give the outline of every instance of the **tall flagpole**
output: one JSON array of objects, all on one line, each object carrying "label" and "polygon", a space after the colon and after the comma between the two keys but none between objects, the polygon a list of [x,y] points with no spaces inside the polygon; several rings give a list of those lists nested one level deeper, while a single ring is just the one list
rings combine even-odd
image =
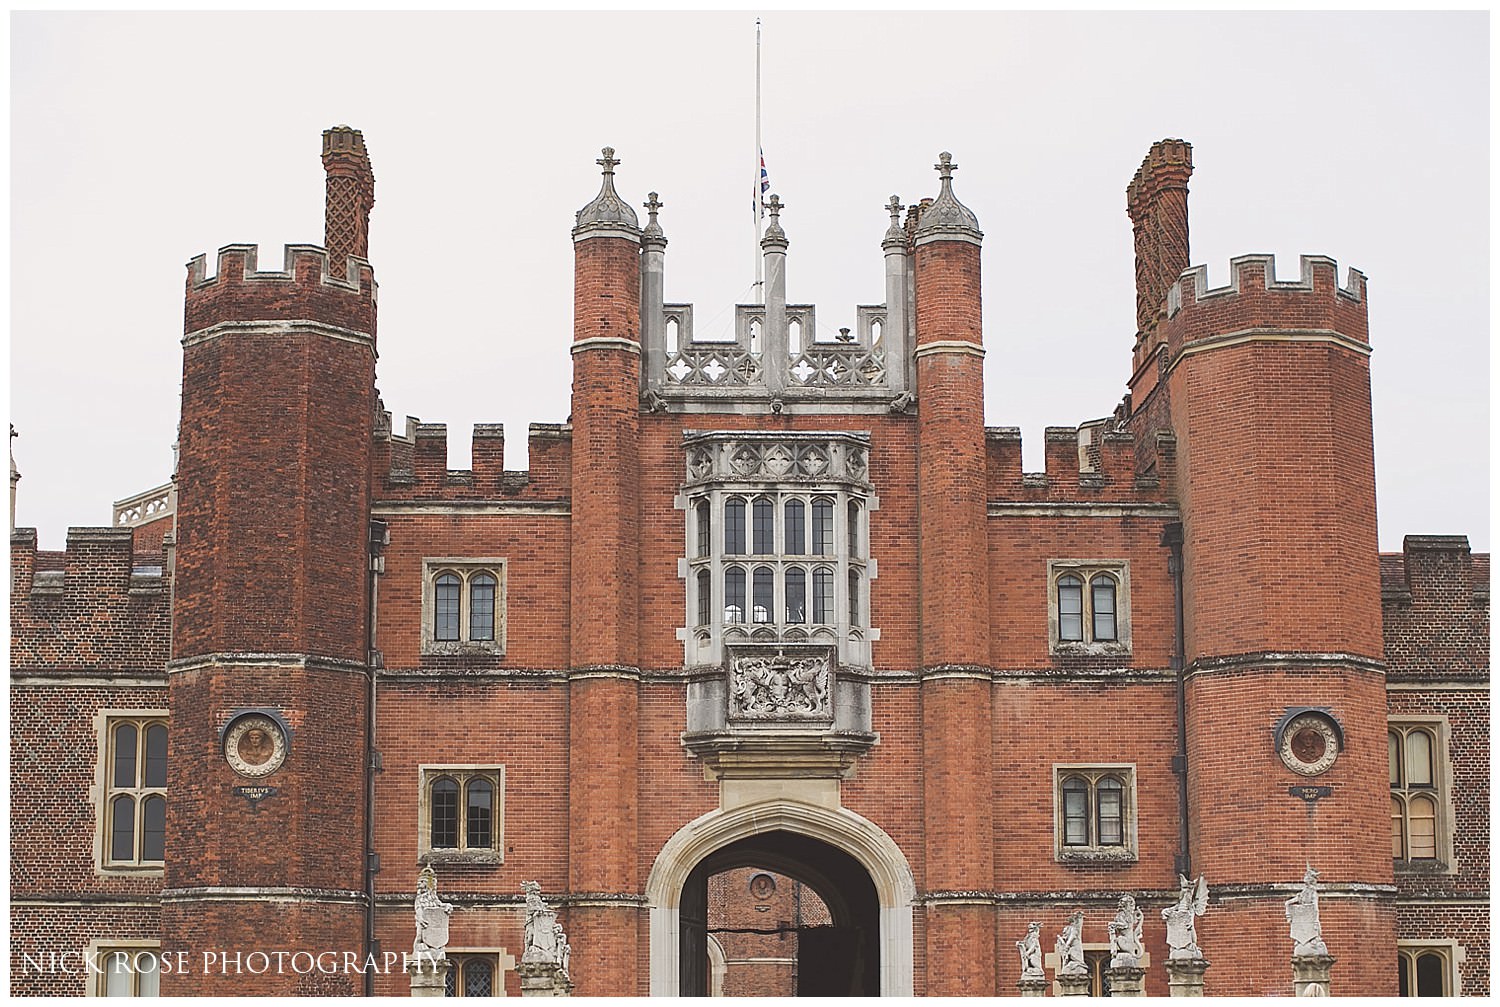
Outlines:
[{"label": "tall flagpole", "polygon": [[763,157],[761,141],[761,33],[760,20],[757,16],[756,23],[755,84],[755,168],[753,184],[754,229],[755,295],[759,302],[764,304],[763,271],[763,258],[760,246],[762,209],[762,165]]}]

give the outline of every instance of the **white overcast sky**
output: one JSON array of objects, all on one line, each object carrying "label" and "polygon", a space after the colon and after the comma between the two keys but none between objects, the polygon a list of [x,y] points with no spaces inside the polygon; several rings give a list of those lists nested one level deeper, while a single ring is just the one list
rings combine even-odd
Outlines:
[{"label": "white overcast sky", "polygon": [[[525,468],[527,423],[564,421],[569,411],[573,213],[597,192],[599,147],[617,148],[619,192],[637,205],[658,190],[667,237],[667,300],[693,302],[700,336],[724,328],[753,281],[754,14],[166,14],[16,14],[12,16],[11,420],[19,431],[17,525],[39,527],[42,548],[62,548],[67,526],[109,524],[112,501],[167,481],[178,416],[184,262],[227,243],[258,242],[267,268],[280,268],[282,243],[322,243],[321,129],[343,122],[364,130],[377,179],[370,249],[380,288],[378,384],[388,410],[448,424],[450,468],[467,466],[472,423],[506,423],[508,468]],[[1487,14],[763,14],[763,142],[772,188],[785,202],[790,300],[815,303],[824,335],[853,322],[855,304],[882,301],[884,202],[936,194],[935,155],[954,152],[957,193],[982,222],[987,423],[1022,427],[1027,469],[1042,469],[1042,429],[1106,416],[1124,394],[1134,330],[1132,242],[1123,189],[1153,140],[1177,136],[1192,141],[1191,255],[1220,286],[1232,255],[1276,253],[1281,276],[1296,276],[1299,254],[1323,254],[1368,273],[1381,543],[1389,551],[1408,533],[1461,533],[1488,550],[1489,20]]]}]

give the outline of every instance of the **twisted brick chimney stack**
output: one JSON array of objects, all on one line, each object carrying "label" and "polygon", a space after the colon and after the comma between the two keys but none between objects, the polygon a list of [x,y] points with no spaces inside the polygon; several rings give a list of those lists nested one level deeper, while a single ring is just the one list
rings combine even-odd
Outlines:
[{"label": "twisted brick chimney stack", "polygon": [[343,276],[348,255],[368,259],[369,218],[374,201],[374,176],[361,132],[346,126],[337,126],[324,131],[322,158],[326,174],[325,230],[324,244],[329,254],[330,266],[336,276]]},{"label": "twisted brick chimney stack", "polygon": [[1127,188],[1127,208],[1134,226],[1136,290],[1138,333],[1143,335],[1154,328],[1168,290],[1189,264],[1188,217],[1187,212],[1188,180],[1193,172],[1191,143],[1178,139],[1164,139],[1154,144]]}]

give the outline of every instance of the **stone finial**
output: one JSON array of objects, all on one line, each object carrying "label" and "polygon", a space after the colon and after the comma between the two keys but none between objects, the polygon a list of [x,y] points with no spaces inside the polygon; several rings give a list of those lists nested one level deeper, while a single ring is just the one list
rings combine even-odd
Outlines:
[{"label": "stone finial", "polygon": [[616,193],[613,180],[615,166],[622,162],[614,157],[614,148],[605,147],[596,163],[601,165],[603,178],[600,192],[591,202],[577,212],[573,234],[575,239],[591,231],[624,231],[634,237],[640,234],[638,218],[633,208]]},{"label": "stone finial", "polygon": [[933,240],[963,240],[978,244],[982,239],[983,235],[979,228],[976,215],[959,201],[952,190],[952,174],[959,167],[946,150],[939,155],[939,162],[934,166],[940,176],[940,193],[923,212],[916,231],[917,243]]},{"label": "stone finial", "polygon": [[888,249],[899,247],[904,248],[906,241],[906,232],[901,220],[901,214],[903,206],[898,195],[893,194],[886,206],[891,218],[891,223],[882,240],[882,247]]},{"label": "stone finial", "polygon": [[768,243],[785,248],[788,244],[786,235],[779,222],[780,211],[785,207],[778,194],[772,193],[764,205],[770,217],[761,242],[763,248],[767,247]]},{"label": "stone finial", "polygon": [[643,205],[648,211],[648,221],[642,233],[643,244],[649,243],[664,247],[667,243],[664,233],[657,219],[658,213],[664,204],[660,201],[656,192],[649,192],[647,201]]},{"label": "stone finial", "polygon": [[431,866],[426,866],[420,874],[416,891],[415,908],[416,934],[413,951],[414,957],[442,958],[449,940],[449,923],[454,906],[441,901],[437,893],[437,882],[435,872]]},{"label": "stone finial", "polygon": [[1322,937],[1317,884],[1319,874],[1308,864],[1302,882],[1302,887],[1296,895],[1285,902],[1285,916],[1290,925],[1290,931],[1294,944],[1293,957],[1314,956],[1325,956],[1330,953]]},{"label": "stone finial", "polygon": [[1205,878],[1201,876],[1195,881],[1179,874],[1179,899],[1175,904],[1162,910],[1161,914],[1166,926],[1166,940],[1169,951],[1169,960],[1200,959],[1204,956],[1196,941],[1195,918],[1205,913],[1208,902],[1208,893]]}]

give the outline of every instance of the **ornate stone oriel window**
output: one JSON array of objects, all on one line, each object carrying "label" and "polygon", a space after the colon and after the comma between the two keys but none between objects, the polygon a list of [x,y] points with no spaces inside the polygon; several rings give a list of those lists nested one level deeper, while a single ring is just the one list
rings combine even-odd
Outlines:
[{"label": "ornate stone oriel window", "polygon": [[1391,793],[1392,853],[1398,867],[1444,871],[1452,863],[1450,818],[1447,812],[1447,785],[1448,769],[1445,722],[1440,718],[1390,721],[1388,731],[1388,758]]},{"label": "ornate stone oriel window", "polygon": [[503,655],[505,648],[505,583],[506,561],[500,558],[425,558],[424,563],[422,653],[428,655],[488,654]]},{"label": "ornate stone oriel window", "polygon": [[1128,655],[1131,650],[1129,591],[1129,565],[1127,561],[1089,560],[1051,560],[1048,565],[1049,598],[1048,603],[1050,648],[1053,654]]},{"label": "ornate stone oriel window", "polygon": [[100,742],[99,792],[101,797],[99,814],[100,866],[104,871],[145,869],[159,872],[164,864],[167,767],[167,724],[165,710],[129,714],[107,712],[103,715]]},{"label": "ornate stone oriel window", "polygon": [[682,573],[686,586],[686,626],[680,632],[687,666],[722,665],[729,647],[750,643],[820,644],[833,647],[841,664],[866,668],[878,630],[869,625],[869,582],[877,576],[877,565],[868,548],[870,514],[879,504],[868,481],[868,435],[851,433],[764,433],[737,431],[685,435],[687,473],[680,505],[688,514]]},{"label": "ornate stone oriel window", "polygon": [[1137,857],[1136,799],[1134,766],[1129,764],[1108,765],[1054,765],[1055,831],[1057,859],[1064,862],[1134,861]]},{"label": "ornate stone oriel window", "polygon": [[503,766],[421,766],[421,799],[419,813],[419,863],[439,863],[497,864],[502,863],[504,771]]}]

